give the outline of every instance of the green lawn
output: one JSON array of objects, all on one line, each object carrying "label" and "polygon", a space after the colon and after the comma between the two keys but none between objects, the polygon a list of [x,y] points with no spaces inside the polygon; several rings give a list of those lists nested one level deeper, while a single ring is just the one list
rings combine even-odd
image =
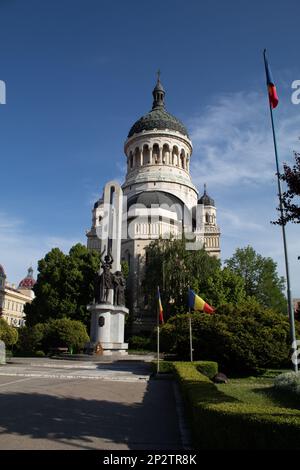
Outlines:
[{"label": "green lawn", "polygon": [[300,399],[285,392],[275,390],[273,386],[274,377],[284,371],[277,371],[269,370],[259,376],[255,376],[229,379],[229,383],[217,385],[213,384],[204,374],[199,371],[199,363],[176,362],[172,363],[174,373],[179,382],[186,401],[194,439],[195,448],[204,449],[295,449],[300,450]]},{"label": "green lawn", "polygon": [[230,379],[228,384],[217,385],[217,389],[227,396],[246,404],[253,404],[262,407],[277,407],[290,409],[294,409],[296,414],[300,414],[300,396],[299,398],[288,393],[276,390],[273,387],[274,378],[278,375],[284,372],[288,372],[285,370],[266,370],[263,374],[258,377],[254,376]]}]

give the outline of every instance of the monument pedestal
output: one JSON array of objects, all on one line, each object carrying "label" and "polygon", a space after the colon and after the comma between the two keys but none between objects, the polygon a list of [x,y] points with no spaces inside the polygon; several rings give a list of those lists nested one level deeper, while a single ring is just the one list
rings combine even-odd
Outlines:
[{"label": "monument pedestal", "polygon": [[129,313],[129,311],[126,307],[108,304],[99,303],[101,304],[90,304],[87,308],[91,313],[90,344],[89,346],[91,350],[95,350],[96,346],[100,343],[103,355],[111,355],[115,353],[125,355],[127,354],[128,344],[124,342],[125,315]]}]

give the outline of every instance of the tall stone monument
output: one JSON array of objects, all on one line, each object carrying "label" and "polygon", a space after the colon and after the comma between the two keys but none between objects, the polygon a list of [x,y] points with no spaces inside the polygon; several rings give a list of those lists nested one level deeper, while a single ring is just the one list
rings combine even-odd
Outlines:
[{"label": "tall stone monument", "polygon": [[104,189],[103,212],[103,217],[101,233],[97,234],[101,239],[101,262],[100,269],[95,280],[95,291],[94,302],[87,307],[91,314],[91,319],[90,340],[89,349],[97,353],[101,353],[105,355],[110,355],[114,353],[127,354],[128,344],[124,342],[124,335],[125,317],[129,312],[125,305],[125,282],[121,270],[121,249],[122,227],[122,217],[123,195],[121,187],[117,182],[112,181],[107,183]]}]

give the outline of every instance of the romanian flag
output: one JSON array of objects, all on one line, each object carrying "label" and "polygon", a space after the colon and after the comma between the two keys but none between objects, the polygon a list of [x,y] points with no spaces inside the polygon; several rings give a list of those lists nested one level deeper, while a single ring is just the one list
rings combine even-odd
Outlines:
[{"label": "romanian flag", "polygon": [[266,57],[266,50],[264,50],[264,58],[266,74],[267,85],[269,98],[271,108],[274,109],[278,105],[279,99],[277,93],[276,86],[275,86],[271,71]]},{"label": "romanian flag", "polygon": [[158,304],[158,319],[159,323],[164,323],[163,312],[163,310],[161,300],[159,287],[157,287]]},{"label": "romanian flag", "polygon": [[202,311],[206,313],[211,314],[213,313],[215,309],[205,302],[202,298],[195,294],[194,290],[189,289],[188,296],[188,300],[189,308],[190,308],[196,311]]}]

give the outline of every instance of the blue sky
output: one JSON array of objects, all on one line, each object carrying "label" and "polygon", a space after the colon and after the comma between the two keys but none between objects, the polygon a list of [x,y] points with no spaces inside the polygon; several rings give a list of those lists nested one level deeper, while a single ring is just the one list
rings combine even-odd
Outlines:
[{"label": "blue sky", "polygon": [[[19,282],[31,262],[36,269],[36,262],[54,245],[66,250],[77,241],[85,242],[85,230],[90,227],[92,202],[99,196],[106,181],[115,178],[122,181],[125,172],[124,141],[133,122],[150,109],[156,70],[160,68],[165,89],[167,109],[185,123],[193,140],[192,173],[193,180],[201,191],[205,181],[218,206],[218,221],[222,231],[222,259],[231,256],[235,249],[250,244],[264,256],[272,256],[278,264],[280,273],[284,275],[281,230],[269,222],[276,217],[276,193],[275,166],[262,56],[263,47],[267,48],[280,99],[275,115],[281,161],[292,161],[292,150],[300,150],[300,107],[291,103],[291,82],[300,78],[299,53],[299,25],[300,5],[296,0],[278,1],[209,0],[118,1],[86,0],[0,0],[0,79],[6,82],[8,103],[0,106],[0,168],[1,188],[0,211],[0,263],[4,265],[10,282]],[[287,227],[293,295],[300,298],[299,226],[291,225]]]}]

